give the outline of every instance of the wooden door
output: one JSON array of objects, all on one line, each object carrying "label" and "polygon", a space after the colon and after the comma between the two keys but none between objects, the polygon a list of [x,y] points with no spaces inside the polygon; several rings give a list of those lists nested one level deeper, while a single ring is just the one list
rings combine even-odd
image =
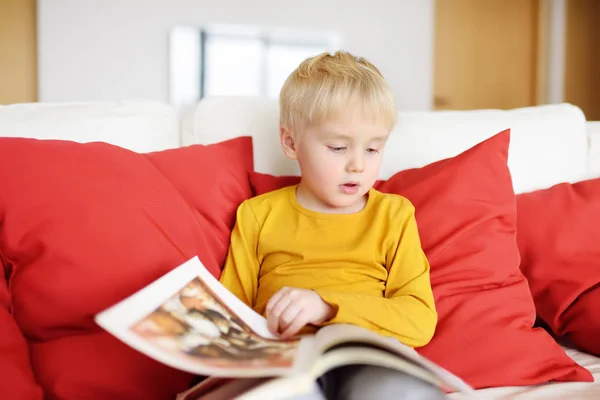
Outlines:
[{"label": "wooden door", "polygon": [[566,6],[565,69],[564,101],[574,104],[580,107],[588,120],[600,120],[600,0],[568,0]]},{"label": "wooden door", "polygon": [[536,101],[536,92],[538,25],[539,0],[435,0],[434,88],[434,109],[472,109],[491,108],[506,109],[534,105]]},{"label": "wooden door", "polygon": [[36,0],[0,0],[0,104],[6,104],[37,101],[37,77]]}]

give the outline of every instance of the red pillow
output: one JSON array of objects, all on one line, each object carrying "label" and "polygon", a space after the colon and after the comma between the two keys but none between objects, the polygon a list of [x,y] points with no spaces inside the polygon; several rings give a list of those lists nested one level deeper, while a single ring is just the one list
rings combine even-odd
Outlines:
[{"label": "red pillow", "polygon": [[518,225],[517,239],[522,258],[521,269],[527,278],[540,317],[557,336],[567,335],[571,341],[585,351],[600,355],[600,317],[598,313],[600,296],[600,178],[579,182],[574,184],[566,183],[559,184],[547,189],[517,195]]},{"label": "red pillow", "polygon": [[191,376],[148,359],[103,332],[94,323],[92,316],[141,288],[196,254],[217,277],[226,254],[230,232],[238,205],[252,195],[247,176],[253,165],[251,138],[245,137],[209,146],[199,145],[148,154],[140,154],[103,143],[81,143],[8,138],[0,138],[0,158],[4,166],[0,170],[0,256],[12,268],[10,294],[14,317],[25,337],[30,339],[31,360],[36,376],[49,397],[56,399],[83,397],[87,399],[123,398],[171,399],[191,382]]},{"label": "red pillow", "polygon": [[[417,350],[424,355],[461,377],[476,388],[515,385],[528,385],[551,381],[592,381],[592,374],[571,360],[544,329],[532,327],[535,321],[535,308],[525,279],[519,270],[519,255],[516,243],[516,207],[511,178],[507,163],[510,134],[508,129],[455,157],[440,161],[421,168],[399,172],[386,181],[378,181],[375,186],[379,191],[399,194],[408,198],[416,208],[416,217],[424,250],[431,264],[431,277],[439,318],[436,334],[428,345]],[[268,175],[255,174],[250,176],[253,188],[273,187],[266,183]]]},{"label": "red pillow", "polygon": [[33,371],[30,364],[29,357],[29,350],[26,341],[11,314],[10,299],[10,294],[8,288],[8,281],[3,277],[11,275],[9,267],[2,262],[3,266],[2,273],[0,277],[0,386],[0,392],[3,398],[11,399],[34,400],[43,400],[43,394],[42,390],[35,380]]}]

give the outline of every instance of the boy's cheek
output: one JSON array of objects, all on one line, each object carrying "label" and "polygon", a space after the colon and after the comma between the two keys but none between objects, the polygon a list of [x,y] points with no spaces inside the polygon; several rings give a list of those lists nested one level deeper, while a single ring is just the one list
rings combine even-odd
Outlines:
[{"label": "boy's cheek", "polygon": [[338,164],[340,164],[339,160],[332,159],[329,155],[322,155],[320,156],[312,157],[308,160],[306,160],[310,166],[310,170],[320,175],[326,175],[330,174],[335,173],[341,168]]},{"label": "boy's cheek", "polygon": [[373,164],[371,166],[370,170],[374,175],[378,175],[379,172],[381,168],[383,160],[381,155],[379,155],[376,160],[373,160]]}]

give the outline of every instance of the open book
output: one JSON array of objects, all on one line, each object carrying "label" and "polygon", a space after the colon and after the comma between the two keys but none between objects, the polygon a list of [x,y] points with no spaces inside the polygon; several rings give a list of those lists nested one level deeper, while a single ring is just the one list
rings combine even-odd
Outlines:
[{"label": "open book", "polygon": [[349,364],[370,364],[397,369],[439,386],[447,391],[472,392],[471,388],[457,377],[421,356],[414,350],[391,338],[387,338],[353,325],[332,325],[324,327],[316,333],[289,340],[280,339],[268,331],[266,319],[248,307],[224,287],[207,271],[196,256],[136,293],[97,315],[95,320],[104,329],[131,347],[166,365],[210,378],[178,396],[179,400],[238,398],[243,399],[282,399],[300,396],[314,390],[316,379],[330,369]]}]

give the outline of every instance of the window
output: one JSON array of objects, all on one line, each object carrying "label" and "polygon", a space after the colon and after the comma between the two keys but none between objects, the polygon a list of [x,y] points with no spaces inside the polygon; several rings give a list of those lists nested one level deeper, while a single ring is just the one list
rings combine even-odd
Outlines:
[{"label": "window", "polygon": [[179,109],[194,103],[205,96],[263,96],[276,99],[285,80],[301,61],[324,51],[333,51],[340,48],[340,40],[337,34],[286,30],[268,31],[253,28],[235,27],[220,27],[208,29],[202,29],[190,27],[177,27],[170,33],[169,62],[169,92],[170,102]]},{"label": "window", "polygon": [[264,46],[263,42],[259,39],[240,37],[229,37],[222,35],[205,35],[204,46],[204,58],[203,91],[202,96],[229,95],[262,95],[262,74]]}]

